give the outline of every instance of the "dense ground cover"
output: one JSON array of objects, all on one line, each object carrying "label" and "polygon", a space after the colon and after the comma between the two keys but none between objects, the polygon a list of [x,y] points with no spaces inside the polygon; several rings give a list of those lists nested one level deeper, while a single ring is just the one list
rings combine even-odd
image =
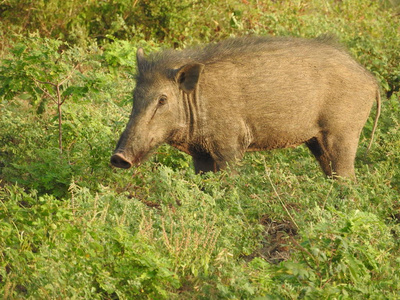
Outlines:
[{"label": "dense ground cover", "polygon": [[[398,299],[400,295],[400,200],[400,103],[399,98],[400,76],[400,15],[395,2],[357,0],[265,1],[167,1],[163,0],[67,1],[19,1],[7,0],[0,3],[0,109],[0,292],[4,299],[24,298],[29,299],[289,299]],[[376,76],[382,87],[382,113],[373,147],[368,155],[364,156],[372,128],[374,109],[362,134],[356,163],[357,181],[341,184],[323,177],[318,165],[305,147],[261,153],[250,153],[230,171],[200,176],[194,174],[189,156],[167,146],[160,147],[147,163],[129,170],[117,170],[110,167],[109,157],[130,113],[135,70],[135,52],[139,46],[151,51],[169,47],[182,48],[192,45],[245,34],[284,35],[311,37],[332,33],[365,66]]]}]

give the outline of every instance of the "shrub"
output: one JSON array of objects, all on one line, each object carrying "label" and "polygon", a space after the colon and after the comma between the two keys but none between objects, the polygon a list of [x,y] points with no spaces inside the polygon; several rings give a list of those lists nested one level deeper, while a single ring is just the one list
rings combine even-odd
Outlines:
[{"label": "shrub", "polygon": [[397,283],[400,275],[397,271],[393,272],[393,265],[398,262],[390,262],[390,253],[386,250],[394,247],[393,238],[387,226],[375,214],[358,211],[352,211],[344,213],[331,208],[323,212],[317,208],[314,213],[317,217],[317,223],[311,224],[307,229],[302,231],[303,242],[299,243],[293,239],[294,245],[299,251],[293,261],[283,262],[275,279],[284,280],[283,289],[289,294],[295,291],[302,297],[311,298],[347,297],[354,299],[379,298],[383,295],[389,299],[396,297],[394,291],[400,288]]}]

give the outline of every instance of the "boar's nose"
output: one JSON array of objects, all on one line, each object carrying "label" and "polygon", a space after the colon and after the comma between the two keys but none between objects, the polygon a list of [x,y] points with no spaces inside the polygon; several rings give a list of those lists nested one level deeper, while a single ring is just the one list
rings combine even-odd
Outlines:
[{"label": "boar's nose", "polygon": [[117,153],[113,155],[112,154],[111,161],[110,159],[112,165],[119,168],[129,169],[132,165],[132,163],[127,160],[121,153]]}]

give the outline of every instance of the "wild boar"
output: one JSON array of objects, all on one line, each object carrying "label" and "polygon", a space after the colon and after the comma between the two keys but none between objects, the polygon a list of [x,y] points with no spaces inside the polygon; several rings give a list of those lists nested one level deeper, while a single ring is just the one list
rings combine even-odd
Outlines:
[{"label": "wild boar", "polygon": [[292,147],[305,143],[317,160],[326,176],[355,178],[354,161],[361,131],[370,113],[372,105],[376,100],[377,110],[372,135],[375,131],[380,110],[380,97],[378,84],[372,75],[339,46],[326,39],[279,38],[267,37],[245,37],[229,39],[218,43],[182,50],[166,50],[146,56],[141,48],[137,52],[138,72],[133,97],[133,109],[127,125],[111,158],[111,164],[120,168],[128,168],[143,161],[153,149],[163,143],[167,143],[192,156],[196,173],[222,170],[228,163],[242,158],[246,151],[256,151]]}]

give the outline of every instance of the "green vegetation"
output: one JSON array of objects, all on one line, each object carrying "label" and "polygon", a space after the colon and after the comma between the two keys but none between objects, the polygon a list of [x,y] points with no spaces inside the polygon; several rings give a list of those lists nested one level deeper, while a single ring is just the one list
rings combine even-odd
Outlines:
[{"label": "green vegetation", "polygon": [[[6,0],[0,2],[0,206],[0,296],[7,299],[400,299],[400,100],[400,7],[398,1],[345,0],[252,1],[124,0],[102,1]],[[180,48],[246,34],[314,37],[324,34],[334,34],[351,53],[376,76],[382,87],[383,105],[376,138],[368,157],[364,155],[371,133],[374,110],[362,134],[356,165],[358,182],[339,183],[323,177],[318,165],[305,147],[261,153],[248,153],[243,161],[233,166],[238,172],[222,172],[201,176],[195,175],[188,156],[168,146],[161,146],[148,162],[129,170],[112,169],[108,159],[129,116],[134,83],[136,49],[141,46],[147,52],[169,47]]]}]

